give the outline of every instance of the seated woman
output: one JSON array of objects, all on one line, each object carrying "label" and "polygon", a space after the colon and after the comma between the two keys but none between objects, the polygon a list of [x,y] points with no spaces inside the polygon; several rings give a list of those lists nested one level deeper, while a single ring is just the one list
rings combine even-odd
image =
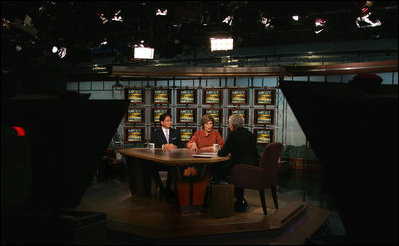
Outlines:
[{"label": "seated woman", "polygon": [[209,151],[213,151],[213,144],[218,144],[220,149],[222,148],[225,142],[218,131],[213,130],[214,122],[215,122],[212,116],[208,115],[204,115],[202,118],[201,123],[203,129],[196,131],[192,137],[186,145],[188,149],[190,149],[194,151],[201,150]]},{"label": "seated woman", "polygon": [[[223,147],[224,143],[225,143],[221,136],[219,132],[213,129],[214,123],[215,122],[213,117],[209,115],[203,115],[201,122],[203,129],[196,131],[190,140],[187,142],[186,147],[191,150],[195,151],[200,150],[206,151],[213,152],[213,145],[218,143],[219,149]],[[192,165],[188,166],[183,166],[180,171],[183,172],[189,169],[194,171],[200,175],[201,175],[203,166],[201,165]]]}]

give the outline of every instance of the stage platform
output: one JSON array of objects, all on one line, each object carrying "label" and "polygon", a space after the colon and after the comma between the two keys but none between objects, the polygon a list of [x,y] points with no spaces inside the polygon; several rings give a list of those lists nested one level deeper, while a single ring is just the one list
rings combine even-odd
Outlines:
[{"label": "stage platform", "polygon": [[176,200],[153,195],[149,197],[131,196],[127,183],[112,184],[105,183],[92,186],[87,191],[77,209],[81,211],[100,212],[106,213],[109,233],[108,243],[129,244],[304,244],[306,239],[312,236],[328,218],[331,211],[310,206],[307,202],[295,200],[278,193],[279,209],[275,209],[269,189],[266,192],[267,215],[263,214],[258,191],[252,190],[245,190],[245,196],[249,205],[249,211],[242,213],[235,213],[229,218],[212,218],[206,205],[201,212],[189,214],[181,213]]}]

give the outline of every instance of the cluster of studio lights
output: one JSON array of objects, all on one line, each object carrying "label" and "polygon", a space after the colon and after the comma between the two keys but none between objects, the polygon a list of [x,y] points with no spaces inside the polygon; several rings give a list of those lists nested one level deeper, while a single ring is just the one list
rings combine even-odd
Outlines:
[{"label": "cluster of studio lights", "polygon": [[[116,11],[113,16],[112,15],[111,21],[119,22],[123,22],[123,19],[121,15],[120,17],[121,10],[116,10]],[[103,25],[104,24],[105,24],[109,22],[110,20],[103,14],[105,13],[99,12],[97,14],[99,17]]]},{"label": "cluster of studio lights", "polygon": [[[373,1],[365,1],[365,3],[359,8],[360,14],[355,20],[355,25],[359,28],[371,28],[381,26],[381,22],[372,11]],[[14,23],[2,17],[2,25],[3,29],[10,30],[11,26],[15,27],[24,31],[35,39],[31,42],[36,42],[38,39],[37,33],[40,31],[33,26],[32,18],[28,15],[26,15],[24,20],[15,19]],[[225,51],[232,50],[234,42],[232,37],[225,38],[215,37],[210,37],[210,49],[212,52],[217,51]],[[134,45],[134,59],[154,59],[154,48],[144,46],[144,42],[142,40],[141,43]],[[102,24],[106,24],[112,22],[123,22],[122,11],[121,9],[114,9],[110,16],[106,16],[103,12],[96,12]],[[264,26],[265,30],[273,30],[274,17],[270,16],[265,16],[263,11],[259,11],[260,13],[258,17],[257,22]],[[325,30],[328,23],[326,18],[319,16],[315,16],[314,21],[314,33],[318,34]],[[50,10],[56,8],[56,2],[48,1],[42,3],[38,10],[40,15],[45,15]],[[64,47],[53,46],[50,51],[55,54],[60,58],[64,58],[67,53],[67,49]],[[234,17],[234,10],[229,14],[220,22],[223,24],[231,27],[236,20]],[[167,8],[156,8],[154,13],[157,18],[165,18],[161,16],[171,15]],[[295,25],[299,24],[305,17],[296,14],[291,16],[293,24]],[[20,51],[27,46],[20,42],[16,42],[14,47],[17,52],[24,53]],[[202,16],[201,25],[209,25],[209,17],[206,13]],[[99,47],[106,47],[108,43],[107,37],[103,37],[99,44]],[[178,31],[182,24],[176,24],[173,25]],[[179,40],[175,39],[175,44],[179,44]],[[142,1],[141,5],[145,5],[146,3]]]}]

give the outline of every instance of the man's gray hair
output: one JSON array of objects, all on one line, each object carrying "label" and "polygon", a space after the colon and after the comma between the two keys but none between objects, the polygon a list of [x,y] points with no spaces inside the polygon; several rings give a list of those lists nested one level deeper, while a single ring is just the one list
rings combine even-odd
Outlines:
[{"label": "man's gray hair", "polygon": [[229,123],[231,123],[233,125],[234,129],[239,129],[237,128],[243,127],[244,122],[244,118],[240,115],[236,114],[234,114],[229,117]]}]

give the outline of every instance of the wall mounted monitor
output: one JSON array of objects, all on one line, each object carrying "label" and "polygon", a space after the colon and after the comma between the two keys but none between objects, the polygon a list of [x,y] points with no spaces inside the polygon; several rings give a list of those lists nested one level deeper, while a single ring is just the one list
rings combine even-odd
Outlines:
[{"label": "wall mounted monitor", "polygon": [[275,89],[255,89],[255,100],[254,104],[257,105],[275,105],[275,99],[276,93]]},{"label": "wall mounted monitor", "polygon": [[181,141],[182,140],[184,142],[188,142],[196,131],[197,131],[197,128],[195,127],[178,127],[176,128],[180,130]]},{"label": "wall mounted monitor", "polygon": [[203,104],[217,104],[219,105],[223,103],[223,89],[204,89],[203,92]]},{"label": "wall mounted monitor", "polygon": [[[159,118],[162,114],[166,113],[170,114],[171,113],[170,108],[152,108],[151,111],[151,122],[154,123],[160,123],[160,119]],[[172,122],[174,121],[172,118]]]},{"label": "wall mounted monitor", "polygon": [[151,91],[152,97],[152,101],[150,101],[154,104],[170,104],[171,93],[170,89],[152,89]]},{"label": "wall mounted monitor", "polygon": [[125,90],[125,98],[127,98],[129,100],[130,104],[144,104],[145,102],[145,91],[144,89],[128,88],[126,89]]},{"label": "wall mounted monitor", "polygon": [[274,130],[272,129],[254,129],[254,134],[256,138],[256,143],[260,145],[265,145],[270,143],[274,141]]},{"label": "wall mounted monitor", "polygon": [[178,108],[176,109],[177,117],[177,123],[196,123],[196,113],[197,113],[196,109],[192,108]]},{"label": "wall mounted monitor", "polygon": [[125,115],[125,123],[144,123],[145,121],[145,109],[143,108],[128,108],[127,112]]},{"label": "wall mounted monitor", "polygon": [[177,104],[197,104],[197,90],[195,89],[178,89],[177,92]]},{"label": "wall mounted monitor", "polygon": [[260,124],[273,125],[274,123],[274,116],[275,112],[274,109],[255,109],[254,112],[254,124],[256,125]]},{"label": "wall mounted monitor", "polygon": [[228,111],[228,115],[230,118],[230,115],[237,114],[242,115],[240,116],[244,117],[244,124],[248,124],[248,122],[249,114],[248,109],[229,109]]},{"label": "wall mounted monitor", "polygon": [[239,105],[248,105],[249,103],[249,90],[247,89],[229,89],[228,92],[228,104]]},{"label": "wall mounted monitor", "polygon": [[125,143],[141,143],[145,141],[145,127],[125,127]]},{"label": "wall mounted monitor", "polygon": [[212,108],[208,109],[204,109],[202,110],[202,114],[201,118],[204,115],[211,115],[214,119],[215,120],[215,124],[220,124],[224,121],[222,121],[223,110],[219,109],[215,109]]}]

